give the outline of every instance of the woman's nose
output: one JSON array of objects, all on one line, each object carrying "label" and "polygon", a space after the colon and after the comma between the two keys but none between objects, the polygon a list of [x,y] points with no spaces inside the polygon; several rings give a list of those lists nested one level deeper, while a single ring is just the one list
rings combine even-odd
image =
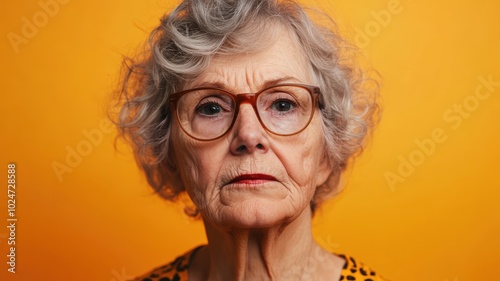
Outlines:
[{"label": "woman's nose", "polygon": [[252,154],[258,152],[265,153],[269,148],[269,143],[268,134],[261,124],[256,113],[251,105],[247,103],[240,104],[240,110],[233,126],[233,138],[231,142],[231,151],[235,154]]}]

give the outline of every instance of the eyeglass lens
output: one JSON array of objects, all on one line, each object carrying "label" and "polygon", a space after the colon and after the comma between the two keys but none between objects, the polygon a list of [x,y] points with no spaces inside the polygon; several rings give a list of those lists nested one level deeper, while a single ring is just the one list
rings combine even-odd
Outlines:
[{"label": "eyeglass lens", "polygon": [[[216,89],[195,89],[184,94],[179,100],[177,104],[177,112],[179,123],[186,132],[193,137],[200,139],[213,139],[223,135],[228,131],[234,122],[239,106],[236,101],[236,96],[228,92]],[[308,89],[298,86],[283,85],[269,88],[257,94],[255,105],[259,119],[263,126],[270,132],[281,135],[288,135],[293,134],[303,129],[309,122],[312,113],[313,105],[313,100],[311,94]]]}]

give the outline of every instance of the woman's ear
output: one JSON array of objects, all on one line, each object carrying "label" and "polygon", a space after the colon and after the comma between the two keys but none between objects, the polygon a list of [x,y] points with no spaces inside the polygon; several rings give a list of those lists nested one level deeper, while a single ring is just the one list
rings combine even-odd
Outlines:
[{"label": "woman's ear", "polygon": [[[177,194],[183,191],[185,191],[185,188],[180,175],[178,171],[177,166],[173,159],[171,159],[166,161],[166,173],[166,179],[167,185],[169,185],[171,189],[175,191]],[[170,158],[174,158],[172,154]]]},{"label": "woman's ear", "polygon": [[316,174],[316,185],[319,186],[324,184],[328,179],[331,175],[333,171],[333,168],[327,155],[325,152],[319,164],[317,173]]},{"label": "woman's ear", "polygon": [[164,159],[161,164],[161,170],[164,172],[159,176],[161,176],[160,181],[162,186],[157,187],[156,191],[158,195],[165,199],[170,200],[175,199],[181,192],[185,190],[184,186],[177,171],[177,166],[171,161],[173,160]]}]

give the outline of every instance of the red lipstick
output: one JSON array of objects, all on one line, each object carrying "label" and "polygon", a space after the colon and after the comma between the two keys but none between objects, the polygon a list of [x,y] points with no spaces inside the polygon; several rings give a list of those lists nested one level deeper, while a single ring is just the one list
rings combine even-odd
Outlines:
[{"label": "red lipstick", "polygon": [[276,181],[276,178],[270,175],[264,174],[243,174],[245,175],[241,175],[234,178],[229,182],[230,184],[234,183],[247,184],[256,184],[263,183],[267,181]]}]

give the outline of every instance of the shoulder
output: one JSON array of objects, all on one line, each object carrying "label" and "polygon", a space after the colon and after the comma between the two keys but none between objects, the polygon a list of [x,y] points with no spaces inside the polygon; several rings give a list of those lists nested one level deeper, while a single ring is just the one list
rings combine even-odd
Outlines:
[{"label": "shoulder", "polygon": [[363,281],[389,281],[378,274],[374,270],[363,263],[356,260],[352,257],[348,255],[342,254],[336,254],[345,260],[344,266],[342,270],[340,280],[342,281],[346,280]]},{"label": "shoulder", "polygon": [[158,280],[165,281],[188,281],[188,269],[191,257],[203,246],[200,246],[178,257],[173,261],[169,263],[162,266],[156,268],[146,273],[131,280],[132,281],[154,281]]},{"label": "shoulder", "polygon": [[[191,259],[191,257],[204,246],[200,246],[178,257],[172,262],[156,268],[146,273],[131,280],[132,281],[154,281],[158,280],[163,281],[188,281],[188,270]],[[388,281],[374,271],[374,270],[363,263],[355,259],[351,256],[343,254],[338,254],[336,255],[346,260],[341,273],[340,281]]]}]

